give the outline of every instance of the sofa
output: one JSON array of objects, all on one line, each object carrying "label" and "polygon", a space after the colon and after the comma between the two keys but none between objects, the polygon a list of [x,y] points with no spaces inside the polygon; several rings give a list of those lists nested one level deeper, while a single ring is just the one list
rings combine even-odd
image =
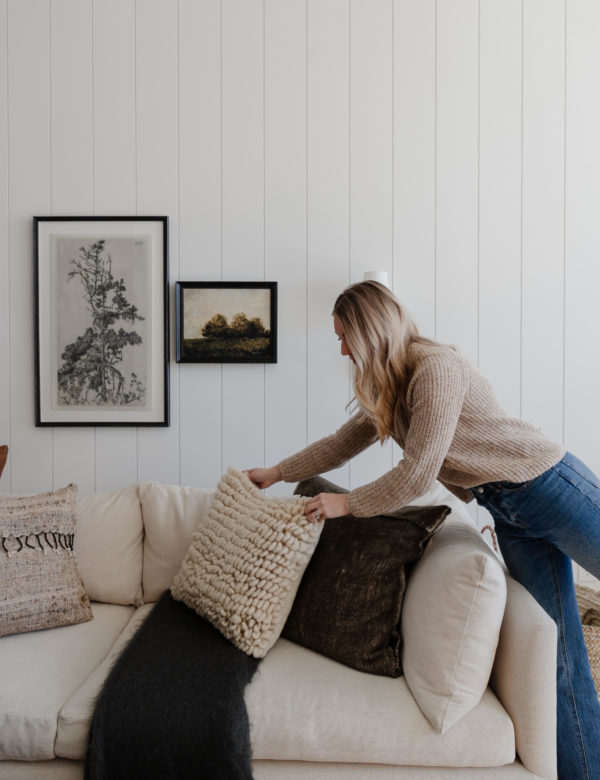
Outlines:
[{"label": "sofa", "polygon": [[[520,585],[510,578],[462,504],[437,483],[417,504],[448,505],[452,510],[411,572],[402,608],[405,675],[393,678],[358,671],[281,637],[263,659],[244,696],[249,714],[255,780],[382,780],[474,778],[556,778],[555,625]],[[0,779],[81,778],[90,720],[97,695],[116,658],[178,572],[196,529],[210,510],[214,490],[143,481],[119,490],[78,497],[74,549],[78,570],[91,605],[93,619],[71,625],[7,635],[0,637]],[[478,580],[468,594],[467,615],[455,623],[458,598],[454,589],[472,560],[478,560]],[[447,692],[436,656],[452,649],[452,669]],[[441,712],[442,720],[432,718],[431,707]],[[471,690],[471,680],[478,680],[479,689]]]}]

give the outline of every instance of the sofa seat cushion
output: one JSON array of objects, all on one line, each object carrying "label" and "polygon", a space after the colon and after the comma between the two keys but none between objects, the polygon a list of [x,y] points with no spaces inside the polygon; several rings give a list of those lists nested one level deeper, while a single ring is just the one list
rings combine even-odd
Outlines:
[{"label": "sofa seat cushion", "polygon": [[94,711],[95,703],[104,682],[120,654],[155,604],[153,603],[142,606],[135,611],[98,667],[84,680],[82,684],[65,703],[60,711],[55,746],[56,756],[71,759],[83,759],[85,755],[91,721]]},{"label": "sofa seat cushion", "polygon": [[[421,713],[403,678],[393,679],[359,672],[281,638],[264,659],[246,693],[254,758],[272,760],[352,762],[420,766],[499,766],[514,761],[515,747],[513,727],[508,716],[489,688],[472,712],[444,734],[437,733]],[[34,746],[40,746],[62,758],[83,759],[95,700],[103,682],[118,655],[154,605],[146,605],[132,613],[127,607],[114,607],[128,613],[110,621],[111,645],[95,655],[85,674],[79,675],[80,683],[62,707],[55,705],[52,714],[33,733],[34,723],[28,722],[29,740]],[[51,680],[50,667],[64,671],[64,665],[56,665],[57,648],[39,648],[36,656],[43,660],[45,651],[55,662],[46,662],[41,673]],[[106,633],[109,605],[93,605],[97,619],[80,627],[103,624]],[[39,709],[38,700],[31,694],[23,700],[30,703],[29,713],[21,716],[21,721],[41,715],[50,708]],[[48,758],[38,748],[32,756],[3,750],[1,758]],[[87,636],[88,658],[94,647]],[[62,629],[43,632],[50,637]],[[38,690],[45,689],[37,675]],[[84,645],[74,639],[75,646],[79,649]],[[43,735],[43,724],[49,734]]]},{"label": "sofa seat cushion", "polygon": [[515,746],[513,723],[489,687],[476,708],[443,734],[437,733],[420,710],[402,677],[394,679],[359,672],[284,639],[280,639],[263,661],[247,690],[246,699],[250,721],[253,755],[255,759],[373,763],[418,766],[473,767],[498,766],[514,762]]},{"label": "sofa seat cushion", "polygon": [[133,611],[132,607],[92,603],[94,619],[88,622],[18,635],[5,636],[0,641],[0,667],[3,671],[0,693],[0,759],[40,760],[53,758],[59,713],[65,702],[102,661],[127,623]]}]

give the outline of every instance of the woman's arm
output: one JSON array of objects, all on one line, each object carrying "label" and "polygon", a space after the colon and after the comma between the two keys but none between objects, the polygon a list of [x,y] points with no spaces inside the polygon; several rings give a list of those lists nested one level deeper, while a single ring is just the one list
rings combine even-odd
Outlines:
[{"label": "woman's arm", "polygon": [[299,452],[285,459],[279,464],[284,481],[293,482],[317,475],[342,465],[352,457],[365,449],[377,440],[377,433],[374,425],[364,412],[360,411],[354,415],[334,433],[315,442]]},{"label": "woman's arm", "polygon": [[366,517],[391,511],[400,508],[424,493],[437,478],[452,442],[470,380],[466,365],[454,354],[442,353],[430,356],[416,372],[411,383],[411,419],[403,450],[403,458],[398,465],[378,479],[351,491],[348,495],[348,509],[352,515]]},{"label": "woman's arm", "polygon": [[[305,507],[305,514],[311,522],[321,522],[327,517],[339,517],[348,514],[347,499],[347,493],[336,494],[328,493],[322,493],[308,500]],[[281,480],[281,470],[278,465],[270,468],[254,468],[245,472],[253,483],[260,488],[267,488]]]},{"label": "woman's arm", "polygon": [[282,479],[281,470],[277,464],[276,466],[269,468],[255,468],[248,470],[245,472],[251,481],[258,487],[262,489],[267,488],[276,483]]},{"label": "woman's arm", "polygon": [[[378,479],[345,494],[343,506],[338,494],[320,494],[307,502],[306,512],[314,520],[351,514],[360,518],[381,514],[400,508],[424,493],[437,478],[452,442],[470,380],[466,366],[454,353],[440,353],[428,357],[416,371],[409,389],[411,412],[410,424],[404,444],[402,460],[395,467]],[[352,418],[333,435],[318,441],[279,464],[284,481],[298,481],[335,468],[374,442],[377,437],[374,425],[362,412]]]},{"label": "woman's arm", "polygon": [[277,465],[270,468],[252,468],[246,472],[250,479],[260,488],[266,488],[281,480],[289,482],[299,481],[332,469],[342,464],[354,455],[363,450],[377,439],[375,428],[367,416],[360,412],[352,417],[333,434],[315,442],[299,452],[287,458]]}]

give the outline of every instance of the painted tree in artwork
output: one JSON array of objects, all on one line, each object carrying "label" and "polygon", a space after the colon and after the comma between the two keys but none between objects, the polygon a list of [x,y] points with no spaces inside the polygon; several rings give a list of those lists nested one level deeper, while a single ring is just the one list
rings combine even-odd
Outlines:
[{"label": "painted tree in artwork", "polygon": [[120,322],[133,324],[144,319],[126,297],[126,287],[122,278],[117,280],[112,272],[112,258],[105,248],[105,240],[99,240],[89,245],[80,247],[79,256],[71,261],[72,269],[68,274],[69,280],[78,278],[82,289],[83,299],[90,316],[90,323],[83,334],[65,348],[61,356],[63,362],[58,371],[59,398],[62,403],[72,405],[123,405],[144,401],[145,387],[134,372],[127,378],[122,371],[123,351],[126,346],[140,345],[143,339],[135,330],[117,326]]}]

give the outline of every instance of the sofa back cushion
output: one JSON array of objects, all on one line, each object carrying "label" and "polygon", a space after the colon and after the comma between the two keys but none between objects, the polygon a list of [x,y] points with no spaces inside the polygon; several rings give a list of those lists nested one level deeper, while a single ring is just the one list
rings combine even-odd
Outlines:
[{"label": "sofa back cushion", "polygon": [[75,547],[80,575],[91,600],[122,605],[138,605],[142,603],[142,588],[143,524],[137,484],[116,491],[97,493],[79,498],[77,506],[77,533],[75,537]]},{"label": "sofa back cushion", "polygon": [[506,602],[507,586],[503,567],[473,524],[448,518],[414,569],[407,587],[401,621],[404,644],[402,661],[406,681],[422,712],[437,731],[443,733],[465,716],[477,705],[487,687],[495,655]]},{"label": "sofa back cushion", "polygon": [[163,592],[170,587],[190,546],[193,535],[201,521],[207,517],[212,501],[214,493],[212,489],[163,484],[156,482],[139,483],[139,492],[144,522],[145,536],[143,546],[143,597],[145,603],[156,601]]}]

